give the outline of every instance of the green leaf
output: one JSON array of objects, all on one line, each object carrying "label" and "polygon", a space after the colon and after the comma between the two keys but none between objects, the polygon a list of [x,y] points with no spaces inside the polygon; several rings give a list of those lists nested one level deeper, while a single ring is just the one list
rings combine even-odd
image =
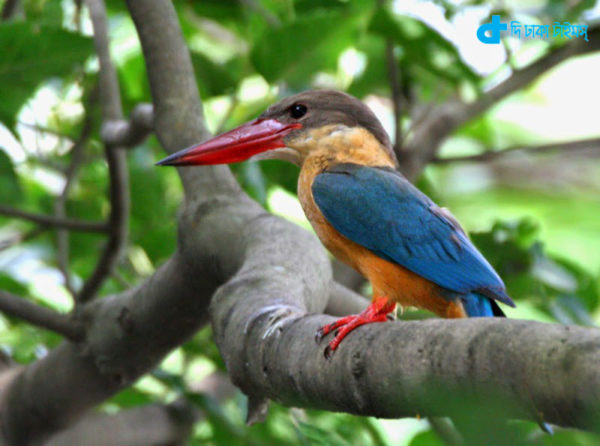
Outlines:
[{"label": "green leaf", "polygon": [[303,436],[309,440],[311,445],[334,446],[348,446],[353,444],[336,433],[301,421],[298,425],[299,430],[303,435]]},{"label": "green leaf", "polygon": [[598,277],[591,274],[573,262],[560,258],[553,258],[554,261],[561,267],[573,276],[577,284],[577,289],[575,293],[587,310],[591,312],[597,309],[600,302],[600,298],[599,294],[600,290],[600,281]]},{"label": "green leaf", "polygon": [[150,89],[146,72],[145,62],[141,53],[136,53],[129,58],[117,68],[120,84],[123,91],[123,97],[133,105],[142,101],[147,101],[151,99]]},{"label": "green leaf", "polygon": [[153,396],[147,393],[143,392],[132,387],[124,390],[120,392],[110,399],[110,403],[111,402],[117,405],[122,408],[127,408],[147,405],[152,403],[156,400]]},{"label": "green leaf", "polygon": [[277,185],[282,187],[291,193],[295,195],[297,191],[297,185],[299,172],[299,168],[295,165],[287,162],[276,160],[268,160],[260,163],[262,171],[268,182],[268,186],[273,185]]},{"label": "green leaf", "polygon": [[418,433],[411,441],[409,446],[444,446],[445,444],[439,437],[436,433],[431,430]]},{"label": "green leaf", "polygon": [[221,65],[214,62],[209,58],[202,54],[197,52],[192,52],[191,56],[197,79],[201,97],[206,98],[213,96],[221,95],[232,92],[241,78],[241,74],[242,68],[240,59],[235,58],[229,63],[225,65]]},{"label": "green leaf", "polygon": [[26,17],[29,22],[34,22],[39,25],[45,25],[57,27],[62,26],[63,18],[63,9],[60,1],[50,0],[37,0],[35,1],[27,1],[23,2],[23,7]]},{"label": "green leaf", "polygon": [[131,218],[130,223],[132,244],[140,245],[148,255],[153,265],[172,254],[175,249],[176,221],[174,217],[178,202],[172,199],[167,181],[164,173],[154,165],[151,150],[140,150],[133,153],[128,160],[131,194]]},{"label": "green leaf", "polygon": [[11,160],[6,153],[2,150],[0,145],[0,203],[11,204],[20,202],[22,199],[22,193],[20,185]]},{"label": "green leaf", "polygon": [[358,50],[366,54],[367,57],[365,69],[361,75],[354,79],[348,90],[349,93],[357,97],[362,98],[368,94],[381,93],[389,94],[390,90],[387,67],[387,63],[385,57],[386,52],[384,39],[378,36],[368,35],[361,40],[357,46]]},{"label": "green leaf", "polygon": [[191,402],[201,410],[211,424],[216,444],[248,444],[242,440],[246,430],[244,427],[237,425],[214,398],[206,394],[193,392],[185,392],[186,399]]},{"label": "green leaf", "polygon": [[28,289],[24,284],[14,279],[12,276],[2,272],[0,272],[0,289],[13,294],[21,296],[27,294]]},{"label": "green leaf", "polygon": [[33,94],[41,82],[51,77],[61,77],[70,74],[75,67],[82,66],[86,59],[92,54],[93,46],[91,39],[59,28],[33,25],[29,23],[5,23],[0,25],[0,89],[0,121],[12,129],[19,111],[24,104]]},{"label": "green leaf", "polygon": [[478,81],[479,77],[463,62],[459,55],[456,47],[436,31],[420,21],[406,16],[396,16],[384,9],[380,9],[375,15],[370,23],[368,31],[390,39],[400,46],[402,53],[401,58],[407,67],[419,67],[441,79],[445,79],[453,84],[457,84],[464,80],[474,82]]},{"label": "green leaf", "polygon": [[220,24],[233,24],[237,25],[244,20],[244,3],[237,0],[204,0],[191,2],[194,12],[199,16],[209,18]]},{"label": "green leaf", "polygon": [[343,50],[352,45],[364,21],[363,16],[343,11],[319,12],[304,16],[296,21],[268,31],[258,40],[251,52],[251,61],[268,82],[275,82],[279,80],[284,80],[294,87],[301,87],[309,84],[313,75],[319,71],[336,69],[339,55]]}]

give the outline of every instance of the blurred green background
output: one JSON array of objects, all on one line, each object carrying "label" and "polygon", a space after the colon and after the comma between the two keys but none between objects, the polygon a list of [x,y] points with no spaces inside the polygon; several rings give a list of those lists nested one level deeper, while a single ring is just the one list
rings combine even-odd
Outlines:
[{"label": "blurred green background", "polygon": [[[385,44],[391,41],[404,95],[403,133],[408,136],[420,118],[451,98],[475,99],[519,68],[565,43],[565,39],[531,40],[505,38],[502,45],[484,45],[475,39],[477,27],[495,14],[524,23],[550,24],[557,20],[591,24],[600,17],[600,5],[588,0],[469,1],[281,0],[175,0],[175,5],[192,57],[209,127],[217,133],[254,117],[280,97],[313,87],[340,88],[364,100],[379,116],[391,136],[395,130]],[[506,309],[509,317],[594,326],[599,322],[600,226],[600,177],[599,146],[576,151],[559,150],[541,155],[519,150],[478,162],[438,162],[427,167],[417,184],[440,204],[450,208],[504,279],[518,308]],[[78,142],[83,158],[65,204],[68,216],[97,221],[108,216],[107,173],[99,134],[100,118],[96,88],[97,73],[88,14],[77,1],[23,0],[14,15],[0,24],[0,204],[37,213],[53,214]],[[423,419],[384,420],[272,406],[267,422],[250,427],[244,425],[246,398],[236,391],[216,400],[205,392],[207,377],[220,377],[225,371],[208,327],[175,351],[152,373],[98,408],[109,413],[153,402],[167,402],[184,397],[206,415],[195,427],[190,444],[451,445],[443,427]],[[598,121],[600,55],[593,54],[566,61],[458,130],[441,147],[441,159],[553,142],[570,141],[600,136]],[[175,169],[158,169],[153,164],[165,155],[154,137],[128,152],[132,204],[129,242],[124,260],[102,289],[102,296],[122,291],[146,279],[176,248],[176,209],[183,196]],[[57,234],[51,228],[0,216],[0,288],[60,311],[68,311],[73,303],[57,260]],[[239,164],[232,167],[246,191],[270,211],[309,228],[295,196],[297,168],[275,161]],[[122,1],[108,0],[112,54],[118,69],[124,107],[128,112],[138,103],[151,101],[144,62],[133,24]],[[0,315],[0,346],[15,360],[25,365],[41,357],[61,341],[59,336]],[[600,436],[561,429],[552,437],[543,435],[534,423],[515,422],[500,426],[498,435],[484,444],[600,445]],[[104,238],[98,234],[70,233],[67,266],[72,275],[72,288],[77,289],[94,268]],[[424,312],[408,311],[404,317],[428,317]],[[463,435],[476,426],[460,425]]]}]

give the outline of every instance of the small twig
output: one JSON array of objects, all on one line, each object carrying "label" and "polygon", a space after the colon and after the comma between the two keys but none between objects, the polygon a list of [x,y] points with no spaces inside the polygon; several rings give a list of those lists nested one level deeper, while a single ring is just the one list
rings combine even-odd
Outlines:
[{"label": "small twig", "polygon": [[[394,52],[395,50],[393,40],[388,38],[385,42],[385,56],[390,87],[392,93],[392,97],[394,116],[394,126],[395,130],[394,139],[394,151],[399,160],[401,158],[402,144],[403,140],[402,131],[402,94],[400,78],[397,62]],[[378,0],[378,6],[381,8],[385,8],[386,0]]]},{"label": "small twig", "polygon": [[413,127],[413,134],[411,140],[407,142],[408,150],[412,155],[410,159],[405,161],[402,171],[410,179],[415,179],[427,164],[435,158],[443,140],[463,124],[479,116],[491,107],[511,94],[525,87],[544,73],[566,60],[572,57],[593,52],[600,50],[600,25],[589,26],[588,33],[589,43],[582,39],[574,39],[557,49],[551,50],[546,54],[525,67],[513,71],[512,75],[481,95],[477,100],[468,103],[454,98],[437,106],[430,116],[417,127]]},{"label": "small twig", "polygon": [[58,227],[78,231],[89,232],[106,233],[109,229],[107,224],[103,222],[93,222],[67,218],[60,218],[55,216],[32,213],[4,206],[0,206],[0,215],[18,218],[44,225]]},{"label": "small twig", "polygon": [[48,229],[48,225],[40,225],[24,233],[18,233],[11,237],[4,240],[0,241],[0,252],[4,250],[8,249],[15,245],[32,239],[44,232]]},{"label": "small twig", "polygon": [[600,50],[600,25],[590,26],[588,33],[589,37],[589,43],[582,39],[577,39],[570,42],[557,49],[550,51],[546,54],[525,67],[518,69],[513,69],[513,74],[508,78],[486,92],[477,100],[471,103],[465,104],[463,112],[460,117],[460,123],[465,122],[477,116],[494,104],[516,91],[526,86],[536,79],[542,74],[561,63],[565,60],[575,56]]},{"label": "small twig", "polygon": [[392,97],[394,114],[395,133],[394,144],[394,150],[397,156],[402,150],[402,143],[403,139],[402,132],[402,94],[400,80],[400,74],[398,68],[396,59],[394,55],[394,45],[391,39],[386,39],[386,58],[389,81],[392,93]]},{"label": "small twig", "polygon": [[[109,220],[109,237],[104,247],[99,260],[93,272],[84,284],[78,296],[78,302],[83,303],[93,298],[106,278],[110,275],[120,258],[122,249],[126,243],[128,232],[128,224],[130,200],[129,193],[129,181],[126,160],[126,153],[119,147],[105,143],[105,154],[108,166],[110,182],[110,189],[109,193],[111,205]],[[94,42],[99,61],[99,85],[103,122],[121,121],[123,117],[117,73],[110,57],[107,19],[105,5],[103,0],[86,0],[94,32]]]},{"label": "small twig", "polygon": [[128,121],[124,120],[108,121],[103,124],[101,131],[101,137],[104,143],[110,146],[129,147],[133,147],[141,143],[153,130],[153,108],[152,104],[144,103],[136,106],[132,111]]},{"label": "small twig", "polygon": [[112,273],[112,277],[120,284],[123,289],[127,289],[131,287],[133,285],[119,270],[115,269]]},{"label": "small twig", "polygon": [[493,160],[499,158],[516,151],[538,154],[552,152],[560,152],[589,149],[591,147],[600,148],[600,138],[591,138],[582,140],[557,143],[551,143],[532,146],[515,146],[500,150],[490,150],[478,154],[472,155],[441,158],[437,157],[432,160],[432,163],[441,164],[445,164],[461,162],[484,162]]},{"label": "small twig", "polygon": [[[91,135],[93,128],[93,114],[89,109],[91,104],[88,104],[82,127],[81,132],[71,151],[72,155],[71,163],[68,168],[65,174],[65,184],[61,193],[57,198],[54,204],[55,214],[58,218],[66,218],[66,202],[77,172],[83,161],[84,157],[84,148]],[[66,230],[57,229],[57,259],[58,267],[63,276],[65,287],[73,297],[77,294],[73,285],[69,269],[69,234]],[[93,104],[95,97],[95,92],[93,92],[90,100]]]},{"label": "small twig", "polygon": [[74,1],[75,7],[75,11],[73,20],[76,28],[79,31],[81,31],[82,27],[81,13],[82,9],[83,0],[76,0]]},{"label": "small twig", "polygon": [[507,60],[507,65],[513,70],[517,69],[513,56],[513,51],[510,46],[507,38],[503,38],[505,39],[501,39],[501,42],[505,51]]},{"label": "small twig", "polygon": [[6,1],[3,6],[2,10],[1,15],[2,20],[5,21],[11,18],[16,11],[16,8],[18,4],[18,0],[6,0]]},{"label": "small twig", "polygon": [[448,419],[439,417],[428,417],[427,419],[432,429],[443,441],[446,446],[463,446],[464,442],[460,434]]},{"label": "small twig", "polygon": [[262,5],[259,1],[255,0],[240,0],[243,5],[244,5],[258,14],[272,27],[276,28],[281,26],[281,22],[279,18],[274,14]]},{"label": "small twig", "polygon": [[81,340],[83,336],[83,328],[68,316],[61,314],[49,309],[35,304],[25,299],[1,290],[0,291],[0,311],[6,314],[19,318],[36,326],[41,327],[60,334],[74,342]]}]

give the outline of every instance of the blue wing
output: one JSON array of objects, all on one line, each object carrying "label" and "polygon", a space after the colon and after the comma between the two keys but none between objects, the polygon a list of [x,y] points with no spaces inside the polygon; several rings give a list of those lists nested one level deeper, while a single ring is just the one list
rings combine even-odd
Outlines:
[{"label": "blue wing", "polygon": [[340,164],[316,176],[312,186],[313,197],[318,207],[332,226],[347,238],[367,248],[379,256],[402,266],[446,289],[465,295],[476,293],[501,301],[509,305],[515,306],[506,293],[504,283],[487,261],[474,246],[449,212],[439,207],[400,174],[392,169],[370,167],[351,164]]}]

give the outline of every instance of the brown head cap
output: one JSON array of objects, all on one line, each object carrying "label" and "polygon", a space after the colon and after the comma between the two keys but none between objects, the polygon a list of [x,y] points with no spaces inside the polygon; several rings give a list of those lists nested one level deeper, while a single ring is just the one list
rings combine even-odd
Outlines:
[{"label": "brown head cap", "polygon": [[302,130],[309,130],[331,124],[341,124],[350,127],[363,127],[376,137],[389,153],[392,159],[396,160],[388,135],[375,115],[366,105],[356,98],[345,93],[333,90],[310,90],[286,98],[268,108],[259,118],[273,118],[284,123],[300,122],[303,126]]}]

